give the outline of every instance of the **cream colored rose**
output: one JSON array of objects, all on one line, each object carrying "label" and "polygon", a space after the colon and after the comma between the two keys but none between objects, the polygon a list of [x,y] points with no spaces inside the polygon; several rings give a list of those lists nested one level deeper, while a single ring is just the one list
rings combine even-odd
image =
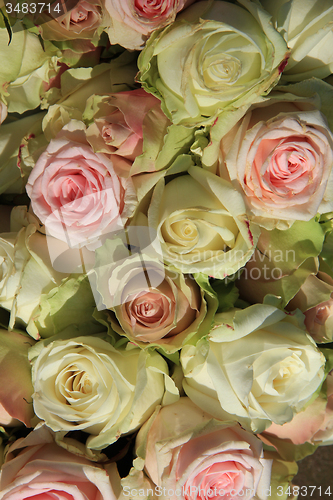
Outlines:
[{"label": "cream colored rose", "polygon": [[185,346],[181,353],[181,361],[185,377],[183,384],[184,390],[194,403],[217,418],[224,419],[233,419],[240,422],[244,427],[256,432],[261,432],[272,423],[282,424],[291,420],[295,414],[301,411],[321,385],[324,379],[325,358],[313,341],[302,328],[303,316],[290,316],[271,306],[260,303],[242,310],[216,315],[216,325],[207,338],[202,340],[195,346]]},{"label": "cream colored rose", "polygon": [[270,90],[278,82],[288,50],[284,39],[272,26],[269,15],[257,3],[246,0],[240,0],[240,5],[225,1],[205,2],[198,2],[188,8],[179,16],[180,20],[151,37],[138,59],[139,73],[140,80],[144,88],[153,93],[162,100],[162,109],[174,123],[188,125],[202,123],[208,120],[212,123],[218,112],[251,104],[259,96]]},{"label": "cream colored rose", "polygon": [[305,324],[307,331],[317,343],[322,343],[331,342],[333,338],[333,278],[323,271],[319,271],[317,275],[310,274],[295,296],[289,304],[287,308],[291,311],[298,308],[305,314]]},{"label": "cream colored rose", "polygon": [[39,342],[31,352],[32,364],[32,380],[34,388],[33,400],[35,413],[54,431],[66,431],[83,430],[91,435],[86,443],[88,448],[101,449],[116,441],[121,435],[137,430],[153,412],[157,404],[173,402],[178,399],[178,392],[168,375],[168,367],[163,358],[155,352],[149,353],[129,345],[128,349],[115,348],[108,342],[98,337],[88,336],[48,342]]},{"label": "cream colored rose", "polygon": [[33,316],[39,305],[43,294],[47,293],[52,289],[58,287],[68,275],[54,270],[50,260],[46,235],[39,232],[40,226],[36,217],[28,213],[26,207],[14,207],[11,214],[13,232],[1,234],[0,239],[0,306],[10,312],[9,328],[16,326],[24,326],[34,338],[38,338],[38,334],[32,324]]},{"label": "cream colored rose", "polygon": [[136,443],[138,457],[134,463],[137,468],[142,467],[155,486],[155,490],[163,500],[202,500],[226,498],[240,498],[262,500],[266,498],[271,476],[271,460],[264,459],[262,445],[258,438],[234,423],[217,421],[196,406],[187,398],[181,398],[178,402],[156,411],[149,421],[139,430]]},{"label": "cream colored rose", "polygon": [[332,22],[333,20],[333,6],[331,0],[262,0],[261,3],[265,9],[273,15],[273,21],[276,28],[285,38],[291,50],[290,58],[286,67],[283,72],[282,78],[289,81],[301,81],[313,77],[324,78],[330,75],[333,71],[333,56],[331,48],[333,40]]},{"label": "cream colored rose", "polygon": [[258,238],[259,229],[249,223],[245,214],[245,206],[241,196],[228,182],[198,167],[190,167],[186,174],[176,178],[165,184],[164,179],[158,183],[153,193],[148,213],[148,222],[150,227],[157,232],[158,242],[162,249],[164,259],[180,271],[187,274],[198,272],[221,279],[234,273],[250,259]]}]

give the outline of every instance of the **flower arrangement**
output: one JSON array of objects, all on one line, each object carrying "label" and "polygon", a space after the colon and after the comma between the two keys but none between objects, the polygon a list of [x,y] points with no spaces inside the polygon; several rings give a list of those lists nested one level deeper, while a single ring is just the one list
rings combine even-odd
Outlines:
[{"label": "flower arrangement", "polygon": [[[332,2],[291,0],[55,0],[49,3],[11,0],[0,3],[0,383],[0,499],[126,500],[158,498],[166,500],[296,499],[301,490],[292,483],[298,460],[333,442],[333,105]],[[330,488],[320,494],[332,495]]]}]

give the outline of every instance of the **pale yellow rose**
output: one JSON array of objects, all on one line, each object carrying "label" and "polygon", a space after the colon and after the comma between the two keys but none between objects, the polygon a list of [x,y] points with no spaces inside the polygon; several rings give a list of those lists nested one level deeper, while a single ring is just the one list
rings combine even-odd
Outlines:
[{"label": "pale yellow rose", "polygon": [[230,183],[198,167],[190,167],[187,173],[166,183],[161,179],[154,190],[148,212],[148,224],[157,234],[157,241],[161,248],[165,261],[169,263],[182,272],[188,274],[199,272],[220,279],[233,274],[249,260],[254,250],[259,234],[258,228],[249,223],[245,214],[245,206],[241,195],[234,189]]},{"label": "pale yellow rose", "polygon": [[138,58],[139,78],[144,88],[161,99],[163,112],[176,124],[192,125],[206,122],[213,123],[218,112],[251,104],[257,97],[266,93],[278,82],[288,51],[287,46],[283,38],[272,26],[269,14],[260,7],[259,3],[246,0],[240,0],[240,5],[223,1],[210,2],[206,1],[198,2],[186,9],[179,17],[173,25],[153,34]]},{"label": "pale yellow rose", "polygon": [[292,420],[282,425],[273,424],[265,430],[264,437],[269,440],[270,436],[275,436],[281,439],[286,439],[297,445],[303,444],[307,442],[316,445],[333,445],[333,372],[330,372],[326,378],[327,398],[321,394],[308,406],[301,412],[296,414]]},{"label": "pale yellow rose", "polygon": [[135,431],[149,418],[158,404],[168,404],[178,400],[178,391],[169,376],[167,362],[156,352],[144,351],[129,344],[127,348],[116,348],[98,336],[85,336],[72,338],[70,328],[61,341],[58,336],[56,340],[38,342],[30,352],[32,363],[32,380],[34,388],[33,400],[35,413],[54,431],[69,431],[82,430],[90,434],[87,443],[87,448],[102,449],[116,441],[121,435]]},{"label": "pale yellow rose", "polygon": [[325,358],[312,339],[304,330],[302,314],[291,316],[276,308],[265,304],[257,304],[244,309],[215,315],[216,325],[207,338],[202,340],[195,346],[185,346],[181,352],[181,361],[185,377],[183,384],[185,392],[195,404],[219,419],[233,419],[254,432],[261,432],[272,423],[282,424],[289,421],[304,408],[324,381]]}]

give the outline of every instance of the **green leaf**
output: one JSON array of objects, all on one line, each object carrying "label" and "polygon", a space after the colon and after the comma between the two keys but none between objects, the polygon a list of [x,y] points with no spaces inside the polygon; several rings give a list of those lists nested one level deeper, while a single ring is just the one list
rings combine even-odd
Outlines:
[{"label": "green leaf", "polygon": [[236,286],[234,281],[232,282],[225,280],[213,280],[211,283],[211,287],[216,294],[219,302],[219,307],[218,305],[217,313],[221,313],[226,311],[235,306],[235,303],[239,296],[239,292]]},{"label": "green leaf", "polygon": [[[289,462],[298,461],[314,453],[318,447],[318,445],[313,445],[309,443],[305,443],[301,445],[296,445],[289,440],[283,439],[270,435],[269,436],[265,435],[265,438],[267,438],[271,445],[275,448],[282,459]],[[264,449],[267,448],[267,444],[264,444]],[[268,447],[270,449],[269,444]]]},{"label": "green leaf", "polygon": [[[1,14],[3,19],[4,26],[7,30],[9,38],[8,44],[9,46],[12,40],[12,31],[9,19],[6,12],[3,11],[3,9],[0,9]],[[2,24],[0,19],[0,26]]]},{"label": "green leaf", "polygon": [[325,372],[327,375],[333,368],[333,349],[329,348],[328,349],[325,345],[325,348],[319,348],[320,350],[324,355],[326,359]]},{"label": "green leaf", "polygon": [[306,222],[297,221],[287,230],[276,229],[269,231],[262,228],[256,251],[248,262],[244,271],[239,280],[238,285],[242,298],[252,303],[262,302],[267,294],[274,295],[282,299],[281,307],[285,307],[296,294],[307,278],[312,274],[316,275],[318,271],[318,256],[322,250],[325,236],[325,227],[314,219]]},{"label": "green leaf", "polygon": [[65,280],[59,287],[54,289],[48,294],[43,296],[40,305],[39,310],[33,321],[38,330],[41,337],[46,338],[50,337],[64,330],[71,325],[75,331],[75,335],[102,333],[106,329],[92,317],[95,307],[95,303],[89,282],[88,277],[82,274],[78,277],[71,277]]},{"label": "green leaf", "polygon": [[269,451],[264,453],[264,458],[273,460],[272,466],[271,481],[269,492],[267,496],[270,500],[296,500],[296,497],[292,497],[285,493],[289,485],[292,492],[294,486],[290,485],[292,480],[298,471],[298,467],[296,461],[290,461],[282,460],[276,452]]}]

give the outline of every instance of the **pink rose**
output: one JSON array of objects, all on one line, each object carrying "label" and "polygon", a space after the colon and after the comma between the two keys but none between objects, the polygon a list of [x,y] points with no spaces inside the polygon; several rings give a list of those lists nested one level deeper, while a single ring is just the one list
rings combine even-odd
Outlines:
[{"label": "pink rose", "polygon": [[34,212],[46,226],[47,232],[58,239],[69,242],[70,247],[80,244],[84,245],[90,243],[105,233],[121,229],[133,211],[136,202],[136,198],[130,182],[122,180],[115,174],[112,163],[106,155],[93,152],[85,137],[85,125],[81,122],[74,120],[64,127],[39,158],[29,177],[26,189],[31,201],[32,208]]},{"label": "pink rose", "polygon": [[193,0],[111,0],[105,0],[105,7],[111,18],[109,33],[108,31],[111,44],[119,44],[129,49],[139,50],[143,48],[145,41],[152,32],[157,29],[165,26],[174,22],[177,13],[195,1]]},{"label": "pink rose", "polygon": [[[311,308],[304,312],[305,318],[305,325],[309,334],[310,334],[317,343],[326,342],[331,342],[333,339],[333,290],[329,299],[316,305],[315,307]],[[325,275],[329,278],[331,287],[333,288],[333,280],[327,275]]]},{"label": "pink rose", "polygon": [[326,272],[320,271],[315,275],[310,274],[301,286],[297,293],[288,305],[288,310],[292,311],[299,308],[304,314],[305,318],[304,322],[308,333],[312,336],[316,343],[332,342],[333,338],[333,279]]},{"label": "pink rose", "polygon": [[317,213],[325,213],[333,209],[332,194],[333,137],[325,118],[310,102],[296,101],[296,97],[288,102],[287,97],[273,97],[268,100],[254,105],[221,140],[222,159],[220,165],[220,175],[225,177],[225,168],[233,183],[243,194],[249,214],[255,221],[270,229],[277,226],[277,221],[311,220]]},{"label": "pink rose", "polygon": [[326,378],[327,392],[327,401],[321,393],[310,405],[306,407],[304,411],[297,413],[291,421],[282,425],[272,424],[263,434],[264,439],[269,440],[271,435],[283,439],[287,439],[297,446],[305,443],[329,445],[333,445],[333,371],[331,371]]},{"label": "pink rose", "polygon": [[[147,128],[153,129],[149,119],[152,111],[166,134],[166,126],[170,123],[161,110],[160,102],[157,98],[141,89],[121,92],[102,97],[98,96],[94,96],[93,100],[98,99],[98,111],[93,115],[94,122],[87,128],[87,139],[95,151],[102,152],[109,155],[112,161],[117,174],[127,177],[136,158],[143,153],[144,147],[144,130],[147,134]],[[154,130],[157,139],[163,140],[163,136],[159,137],[158,131]]]},{"label": "pink rose", "polygon": [[17,440],[10,446],[5,463],[2,468],[0,479],[0,500],[11,500],[15,499],[26,500],[33,498],[43,499],[90,500],[117,500],[114,490],[120,489],[120,480],[117,474],[114,463],[107,471],[99,464],[93,463],[80,456],[75,455],[60,447],[53,440],[52,435],[45,426],[28,434],[26,438]]},{"label": "pink rose", "polygon": [[176,500],[203,500],[224,498],[228,500],[232,498],[261,499],[267,498],[267,489],[270,485],[271,461],[263,458],[262,444],[256,436],[244,430],[237,424],[215,420],[197,407],[187,398],[181,398],[178,402],[160,409],[151,418],[140,430],[137,437],[137,453],[144,463],[144,470],[154,484],[162,489],[161,499]]},{"label": "pink rose", "polygon": [[[212,312],[213,305],[196,282],[171,268],[165,266],[156,258],[150,257],[148,253],[133,253],[129,257],[128,249],[121,245],[115,245],[110,241],[106,241],[104,245],[96,251],[96,265],[94,270],[96,275],[96,287],[104,306],[111,310],[107,315],[112,325],[112,329],[121,335],[126,335],[133,343],[156,343],[170,351],[176,351],[200,329],[202,324]],[[143,233],[145,228],[137,227],[138,231],[141,235],[141,244],[144,240]],[[99,303],[99,296],[95,302]]]},{"label": "pink rose", "polygon": [[[333,296],[327,301],[321,303],[305,312],[305,324],[310,335],[319,342],[321,341],[323,337],[326,337],[326,328],[328,334],[332,334],[333,328]],[[333,339],[329,339],[330,341]]]},{"label": "pink rose", "polygon": [[[67,11],[65,4],[64,7],[64,13],[60,15],[57,11],[46,12],[36,18],[41,26],[43,39],[56,40],[56,41],[76,39],[92,39],[96,32],[102,21],[102,8],[99,0],[78,0],[73,8]],[[59,7],[62,8],[61,2]]]},{"label": "pink rose", "polygon": [[21,334],[0,329],[0,379],[2,382],[0,386],[0,425],[10,426],[17,425],[22,421],[27,427],[31,427],[31,420],[34,416],[32,401],[33,386],[31,380],[31,367],[28,358],[28,350],[35,343],[32,339]]}]

